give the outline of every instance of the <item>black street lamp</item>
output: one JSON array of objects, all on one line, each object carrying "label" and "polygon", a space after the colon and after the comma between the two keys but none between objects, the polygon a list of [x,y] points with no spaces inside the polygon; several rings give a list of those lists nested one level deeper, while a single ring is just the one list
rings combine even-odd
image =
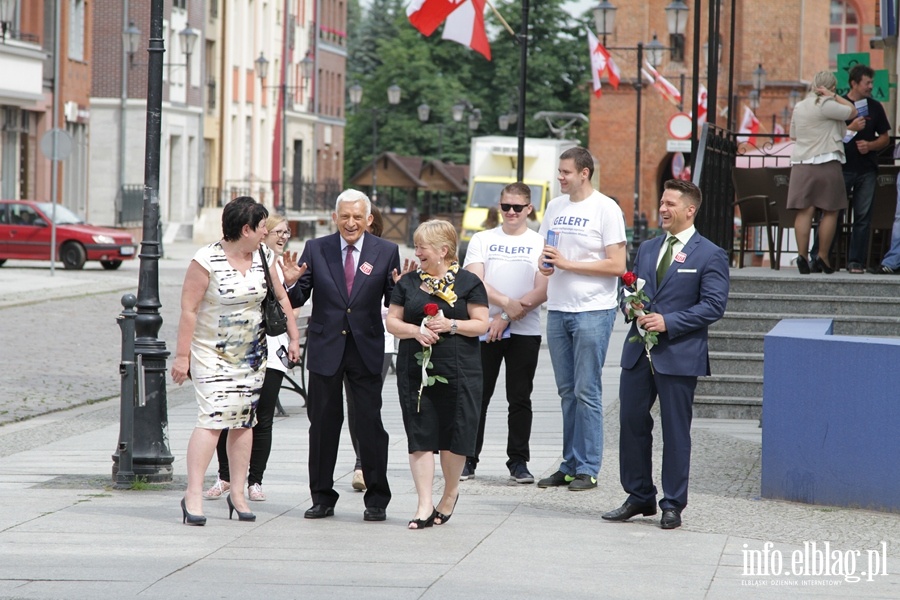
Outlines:
[{"label": "black street lamp", "polygon": [[[143,233],[141,245],[138,290],[135,321],[135,354],[142,363],[145,374],[139,374],[147,403],[134,409],[134,440],[132,454],[134,475],[150,482],[171,482],[173,458],[168,445],[168,431],[166,381],[166,360],[169,355],[165,342],[157,337],[162,324],[159,298],[160,220],[159,184],[164,53],[164,0],[151,0],[145,157],[145,180],[143,196]],[[112,457],[114,480],[118,467],[118,453]],[[122,398],[123,402],[133,402],[132,398]]]},{"label": "black street lamp", "polygon": [[286,183],[287,179],[287,110],[288,104],[293,105],[293,96],[288,102],[288,90],[293,95],[293,91],[299,88],[302,95],[306,89],[311,77],[314,60],[308,53],[300,62],[302,82],[300,86],[291,86],[287,84],[287,61],[282,60],[282,84],[269,86],[264,85],[268,74],[268,61],[261,50],[259,57],[254,62],[254,67],[262,89],[278,89],[280,97],[281,127],[280,162],[280,196],[276,205],[276,209],[280,215],[286,215],[287,203]]},{"label": "black street lamp", "polygon": [[[128,55],[130,67],[139,66],[148,66],[148,63],[138,63],[133,60],[141,41],[142,33],[139,28],[135,25],[134,21],[130,21],[128,26],[122,33],[124,46]],[[199,31],[186,24],[185,28],[178,33],[181,50],[185,57],[185,64],[165,63],[161,66],[176,67],[182,66],[187,67],[195,45],[200,36]]]},{"label": "black street lamp", "polygon": [[[371,202],[377,202],[377,149],[378,145],[377,140],[378,131],[377,129],[378,113],[386,111],[390,107],[370,107],[372,114],[372,140],[373,144],[372,167],[372,181]],[[359,84],[355,84],[348,89],[350,103],[357,109],[362,102],[363,88]],[[399,104],[401,97],[401,88],[395,84],[390,86],[387,90],[388,102],[389,106]]]},{"label": "black street lamp", "polygon": [[[637,51],[637,71],[633,86],[636,92],[635,150],[632,251],[631,259],[632,265],[639,245],[643,240],[645,224],[640,213],[641,173],[641,148],[642,92],[644,85],[642,73],[645,48],[647,52],[647,60],[655,70],[662,63],[665,50],[675,51],[674,47],[668,48],[663,46],[654,35],[650,43],[637,42],[636,47],[608,47],[607,50]],[[605,37],[613,32],[616,8],[607,0],[603,0],[593,11],[597,33],[603,36],[605,46]],[[687,6],[679,0],[674,0],[666,9],[670,36],[683,35],[687,19]]]},{"label": "black street lamp", "polygon": [[[417,107],[417,115],[420,122],[425,123],[429,121],[431,110],[430,105],[423,103]],[[433,124],[438,128],[439,139],[438,140],[438,160],[443,161],[443,132],[445,125],[443,122]]]},{"label": "black street lamp", "polygon": [[5,45],[7,37],[7,33],[13,29],[16,4],[16,0],[0,0],[0,38]]}]

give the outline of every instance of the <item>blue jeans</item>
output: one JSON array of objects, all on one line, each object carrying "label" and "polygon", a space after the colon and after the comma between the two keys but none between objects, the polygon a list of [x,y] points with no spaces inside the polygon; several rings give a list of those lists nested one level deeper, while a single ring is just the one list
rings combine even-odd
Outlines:
[{"label": "blue jeans", "polygon": [[[873,203],[877,179],[877,170],[853,172],[844,170],[843,175],[847,195],[852,194],[853,221],[848,253],[848,263],[857,263],[865,266],[867,259],[868,244]],[[820,256],[817,232],[810,252],[811,256]],[[837,234],[832,241],[832,246],[826,256],[830,255],[838,238]],[[839,223],[843,221],[845,211],[841,210]]]},{"label": "blue jeans", "polygon": [[[883,258],[881,264],[889,267],[894,270],[900,269],[900,201],[898,204],[895,214],[891,238],[891,245],[889,250]],[[898,198],[900,198],[900,177],[897,178],[897,188]]]},{"label": "blue jeans", "polygon": [[594,477],[598,475],[601,467],[603,446],[603,422],[601,374],[616,313],[614,309],[574,313],[549,310],[547,321],[547,340],[562,410],[563,422],[563,461],[558,470],[567,475],[587,474]]}]

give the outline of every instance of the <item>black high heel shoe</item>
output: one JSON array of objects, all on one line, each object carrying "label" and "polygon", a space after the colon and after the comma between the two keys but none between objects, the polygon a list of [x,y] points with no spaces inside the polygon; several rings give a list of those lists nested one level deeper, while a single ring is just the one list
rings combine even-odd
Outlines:
[{"label": "black high heel shoe", "polygon": [[824,274],[833,274],[835,271],[835,269],[824,262],[821,257],[817,257],[816,260],[818,266]]},{"label": "black high heel shoe", "polygon": [[435,518],[441,520],[439,523],[435,521],[435,525],[442,525],[447,523],[450,519],[455,511],[455,508],[458,502],[459,498],[459,493],[454,501],[453,508],[450,514],[445,515],[445,514],[436,511]]},{"label": "black high heel shoe", "polygon": [[202,526],[206,524],[207,518],[202,515],[194,515],[188,512],[186,508],[185,498],[182,498],[181,502],[181,506],[183,514],[183,524],[191,525],[196,526]]},{"label": "black high heel shoe", "polygon": [[416,526],[415,530],[423,529],[434,525],[434,519],[438,514],[435,508],[433,508],[433,511],[429,517],[425,519],[414,519],[409,521],[408,527],[410,529],[414,529],[409,526],[415,524]]},{"label": "black high heel shoe", "polygon": [[[809,261],[805,257],[798,255],[796,262],[797,267],[800,274],[810,274],[810,265]],[[815,259],[813,262],[815,263]]]},{"label": "black high heel shoe", "polygon": [[245,521],[252,522],[256,520],[256,515],[251,512],[243,512],[236,509],[232,501],[229,492],[229,494],[226,498],[229,511],[229,520],[232,519],[233,513],[237,511],[239,521]]}]

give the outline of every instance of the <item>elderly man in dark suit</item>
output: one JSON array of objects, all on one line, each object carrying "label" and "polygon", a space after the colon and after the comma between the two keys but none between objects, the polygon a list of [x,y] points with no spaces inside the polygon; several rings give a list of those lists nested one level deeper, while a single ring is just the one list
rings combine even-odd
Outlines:
[{"label": "elderly man in dark suit", "polygon": [[637,326],[658,334],[658,344],[651,349],[648,357],[643,343],[626,342],[622,351],[620,386],[620,478],[623,488],[629,495],[623,506],[601,515],[606,521],[625,521],[637,515],[655,515],[657,490],[652,479],[652,438],[653,420],[649,412],[658,396],[663,437],[661,528],[674,529],[681,525],[681,514],[687,503],[690,462],[692,406],[697,377],[710,374],[708,351],[708,327],[724,315],[729,289],[729,269],[725,251],[702,236],[694,228],[694,220],[701,203],[701,191],[691,182],[670,179],[665,184],[659,212],[666,235],[641,243],[634,265],[634,274],[646,282],[644,290],[650,298],[649,305],[627,303],[623,307],[628,315],[630,306],[646,313],[633,320],[628,339],[637,334]]},{"label": "elderly man in dark suit", "polygon": [[305,512],[305,518],[316,519],[332,516],[339,495],[334,489],[334,473],[343,418],[343,383],[346,375],[349,390],[348,401],[354,404],[356,433],[366,488],[364,520],[384,521],[391,494],[387,479],[388,435],[382,424],[382,367],[384,352],[384,331],[380,306],[387,305],[394,285],[393,275],[400,269],[399,252],[396,244],[365,233],[373,218],[369,198],[357,190],[346,190],[338,196],[332,218],[339,232],[306,243],[298,264],[285,265],[285,280],[293,307],[302,306],[312,294],[313,305],[308,330],[308,349],[306,364],[310,372],[309,383],[308,416],[310,420],[309,443],[309,465],[310,487],[313,506]]}]

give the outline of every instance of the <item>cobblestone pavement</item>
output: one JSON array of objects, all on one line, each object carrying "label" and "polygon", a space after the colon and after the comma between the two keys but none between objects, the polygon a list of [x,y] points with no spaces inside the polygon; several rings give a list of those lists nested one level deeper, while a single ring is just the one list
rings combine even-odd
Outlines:
[{"label": "cobblestone pavement", "polygon": [[[137,293],[137,262],[124,265],[120,271],[110,272],[89,268],[79,272],[58,271],[51,280],[48,269],[10,260],[0,271],[0,457],[6,457],[114,425],[118,419],[120,335],[116,322],[123,292]],[[694,422],[690,502],[681,531],[687,533],[729,536],[718,565],[741,564],[741,542],[759,550],[769,540],[780,547],[800,547],[809,540],[826,541],[842,549],[874,549],[886,544],[891,593],[864,593],[865,597],[899,597],[900,588],[894,575],[900,564],[900,515],[866,510],[805,505],[760,499],[760,435],[755,423],[699,419]],[[552,519],[554,514],[578,516],[596,524],[599,514],[621,504],[624,497],[618,482],[618,354],[625,337],[624,325],[618,323],[603,374],[605,417],[604,461],[596,491],[575,494],[563,489],[547,489],[511,484],[505,473],[505,417],[502,397],[491,403],[484,452],[476,477],[462,484],[464,494],[483,497],[485,503],[508,501]],[[535,418],[531,465],[536,477],[551,473],[558,466],[560,414],[548,352],[544,347],[535,384]],[[192,248],[185,245],[160,262],[159,286],[163,320],[160,336],[173,352],[181,282]],[[403,438],[394,384],[385,384],[384,416],[393,441]],[[637,519],[629,525],[608,524],[602,531],[627,532],[637,538],[655,535],[659,527],[656,519]],[[23,427],[12,422],[96,402],[96,408],[72,410],[71,417]],[[400,487],[407,484],[404,448],[396,444],[391,449],[391,470]],[[192,398],[183,388],[171,387],[168,406],[176,412],[183,412]],[[654,461],[658,474],[661,457],[661,434],[657,433]],[[291,428],[301,425],[298,419],[288,419]],[[842,597],[857,596],[857,588]],[[691,594],[684,597],[717,597]],[[68,479],[58,485],[74,485]]]}]

